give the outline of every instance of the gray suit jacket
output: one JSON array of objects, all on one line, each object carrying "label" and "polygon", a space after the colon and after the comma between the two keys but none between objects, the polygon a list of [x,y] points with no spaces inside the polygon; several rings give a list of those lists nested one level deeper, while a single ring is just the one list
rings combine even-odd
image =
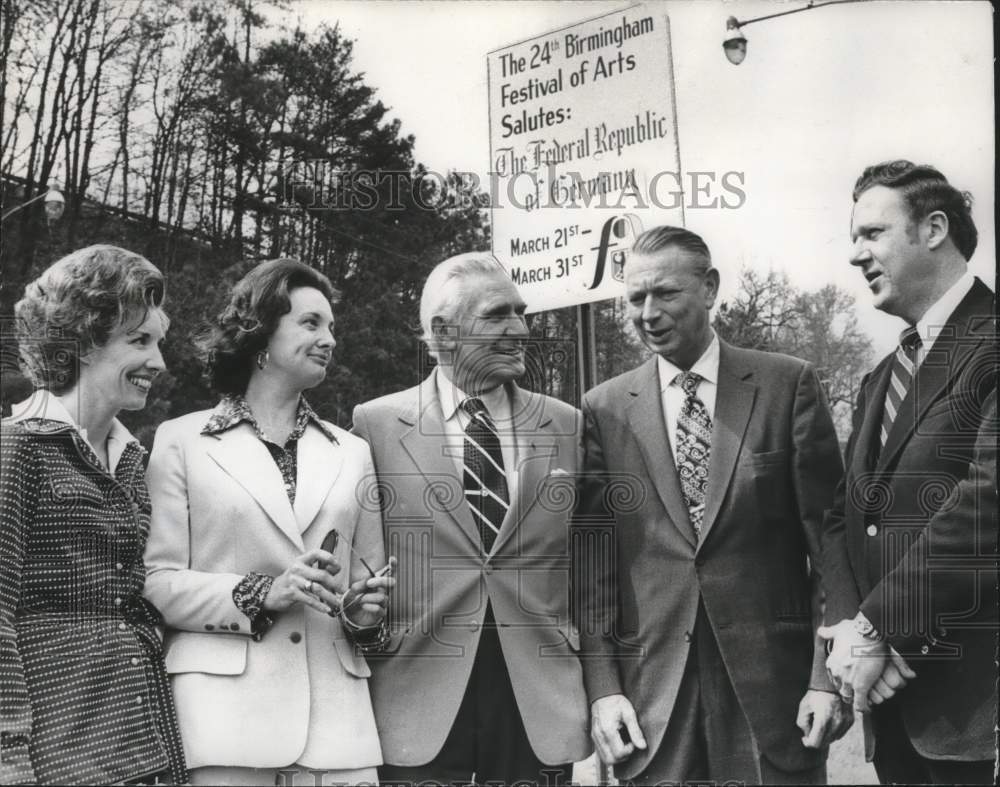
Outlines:
[{"label": "gray suit jacket", "polygon": [[699,599],[703,602],[734,688],[762,752],[778,767],[789,772],[817,765],[826,754],[803,748],[795,722],[798,704],[808,687],[828,688],[823,651],[814,636],[819,610],[820,525],[843,468],[831,417],[815,373],[806,362],[775,354],[738,349],[722,343],[702,539],[696,540],[682,496],[664,423],[656,359],[591,390],[584,398],[585,456],[576,520],[578,581],[585,589],[578,612],[589,700],[621,692],[633,702],[649,746],[626,762],[620,776],[635,776],[658,749],[671,715],[688,655]]},{"label": "gray suit jacket", "polygon": [[354,432],[370,443],[378,480],[367,494],[381,498],[388,555],[399,558],[398,581],[389,610],[393,637],[386,655],[372,658],[372,695],[385,762],[409,767],[428,763],[440,751],[456,717],[471,672],[487,604],[491,603],[518,707],[532,748],[543,763],[556,764],[584,759],[591,750],[587,733],[588,714],[578,653],[579,641],[570,624],[568,528],[572,511],[573,478],[579,462],[579,411],[557,400],[510,387],[519,467],[505,469],[518,474],[517,493],[490,554],[485,556],[454,458],[444,450],[444,422],[433,373],[420,386],[357,406],[354,412]]}]

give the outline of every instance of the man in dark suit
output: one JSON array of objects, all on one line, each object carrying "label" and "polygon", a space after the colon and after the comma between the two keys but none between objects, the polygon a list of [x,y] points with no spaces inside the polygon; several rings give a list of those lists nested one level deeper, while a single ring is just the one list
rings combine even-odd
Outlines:
[{"label": "man in dark suit", "polygon": [[903,319],[907,325],[899,347],[863,379],[846,457],[847,469],[825,529],[824,556],[828,627],[820,633],[833,641],[828,667],[843,696],[861,712],[873,711],[865,727],[874,732],[874,765],[882,782],[993,783],[998,680],[995,661],[997,642],[997,351],[996,306],[993,292],[966,270],[978,242],[968,195],[958,191],[934,168],[896,160],[867,168],[855,185],[851,234],[854,245],[851,261],[868,279],[876,308]]},{"label": "man in dark suit", "polygon": [[573,483],[578,468],[580,417],[575,407],[516,385],[526,373],[524,299],[493,255],[472,253],[446,259],[432,271],[423,288],[420,313],[424,339],[438,364],[419,386],[357,406],[353,429],[370,444],[378,480],[387,543],[398,558],[398,588],[390,613],[393,636],[385,658],[372,658],[371,692],[385,765],[380,771],[382,784],[560,784],[569,780],[571,763],[588,757],[587,710],[576,636],[569,617],[569,538]]},{"label": "man in dark suit", "polygon": [[621,764],[618,776],[638,784],[703,780],[755,783],[824,783],[826,744],[844,733],[852,720],[825,673],[823,648],[814,633],[819,622],[820,525],[842,467],[832,420],[815,372],[806,362],[776,354],[738,349],[718,340],[709,323],[720,280],[703,239],[687,230],[662,225],[639,236],[624,269],[629,311],[639,335],[656,356],[639,368],[599,385],[584,396],[584,467],[574,524],[578,620],[593,739],[604,762]]}]

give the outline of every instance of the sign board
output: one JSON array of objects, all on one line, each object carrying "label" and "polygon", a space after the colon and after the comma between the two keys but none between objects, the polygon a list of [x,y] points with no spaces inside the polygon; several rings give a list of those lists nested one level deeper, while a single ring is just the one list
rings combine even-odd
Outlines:
[{"label": "sign board", "polygon": [[490,52],[487,58],[489,89],[493,251],[514,279],[532,312],[592,302],[622,295],[622,271],[628,248],[642,230],[661,223],[683,224],[683,199],[676,122],[669,27],[667,17],[640,4]]}]

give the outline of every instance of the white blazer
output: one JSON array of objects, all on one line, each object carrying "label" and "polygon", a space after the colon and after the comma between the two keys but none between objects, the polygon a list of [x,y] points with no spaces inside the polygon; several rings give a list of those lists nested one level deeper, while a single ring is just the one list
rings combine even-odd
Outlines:
[{"label": "white blazer", "polygon": [[280,767],[298,763],[312,768],[349,769],[381,765],[382,758],[368,690],[369,666],[346,638],[339,620],[298,604],[281,613],[259,641],[252,640],[249,619],[233,604],[232,590],[249,571],[279,576],[299,554],[319,546],[331,528],[340,531],[338,591],[367,573],[344,542],[349,542],[375,568],[385,563],[378,495],[372,492],[373,465],[367,443],[328,423],[334,442],[311,423],[298,441],[298,479],[294,509],[288,500],[279,468],[247,422],[215,435],[200,434],[213,411],[205,410],[163,423],[157,431],[147,474],[153,512],[145,559],[147,567],[146,596],[163,614],[166,624],[165,650],[188,766]]}]

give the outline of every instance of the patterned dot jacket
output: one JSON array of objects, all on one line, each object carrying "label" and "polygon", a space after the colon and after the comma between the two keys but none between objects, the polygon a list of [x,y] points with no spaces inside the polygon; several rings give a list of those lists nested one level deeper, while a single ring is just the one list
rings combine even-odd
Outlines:
[{"label": "patterned dot jacket", "polygon": [[158,636],[159,613],[142,598],[145,570],[142,557],[149,527],[150,505],[144,479],[145,451],[117,420],[108,439],[112,473],[104,468],[58,399],[41,390],[0,429],[0,707],[0,783],[115,783],[169,770],[170,779],[180,784],[188,779]]}]

